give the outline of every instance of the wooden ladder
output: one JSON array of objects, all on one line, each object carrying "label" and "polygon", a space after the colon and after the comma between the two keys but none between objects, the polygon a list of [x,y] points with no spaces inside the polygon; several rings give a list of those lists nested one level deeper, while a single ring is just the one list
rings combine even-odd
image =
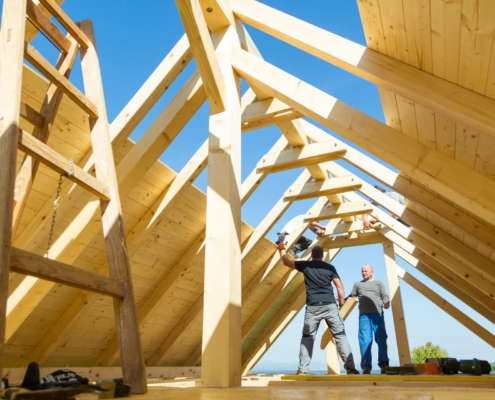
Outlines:
[{"label": "wooden ladder", "polygon": [[[116,325],[124,382],[131,385],[134,394],[147,392],[146,377],[129,261],[127,252],[117,180],[110,139],[101,77],[92,24],[88,19],[77,26],[53,0],[38,0],[68,32],[65,36],[32,0],[4,0],[0,42],[0,163],[0,279],[0,377],[2,373],[6,320],[6,307],[8,296],[9,271],[35,276],[47,280],[107,295],[113,297]],[[29,194],[40,162],[44,164],[100,198],[103,230],[108,261],[109,277],[104,276],[67,265],[11,246],[12,241]],[[63,93],[75,102],[89,117],[96,178],[53,150],[46,144],[62,98]],[[38,112],[21,101],[23,58],[45,75],[50,82],[41,110]],[[34,49],[25,39],[26,18],[52,42],[61,52],[57,65],[53,66]],[[84,86],[86,94],[81,93],[68,79],[69,74],[80,48]],[[21,116],[34,126],[33,135],[21,130],[19,124]],[[26,154],[16,179],[16,157],[18,148]]]}]

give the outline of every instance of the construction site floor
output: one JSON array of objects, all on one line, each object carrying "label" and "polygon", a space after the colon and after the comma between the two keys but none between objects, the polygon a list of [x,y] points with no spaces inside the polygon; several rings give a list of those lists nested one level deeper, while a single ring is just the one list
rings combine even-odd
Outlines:
[{"label": "construction site floor", "polygon": [[[185,379],[153,380],[149,381],[149,392],[144,395],[131,396],[133,399],[208,400],[212,399],[229,400],[301,399],[322,400],[366,400],[370,399],[391,400],[491,400],[495,399],[495,376],[470,377],[462,376],[437,376],[435,380],[430,376],[384,376],[380,375],[358,376],[320,376],[310,375],[305,377],[289,375],[250,375],[242,379],[242,387],[226,389],[211,389],[201,388],[200,379]],[[96,395],[84,395],[81,399],[96,399]]]}]

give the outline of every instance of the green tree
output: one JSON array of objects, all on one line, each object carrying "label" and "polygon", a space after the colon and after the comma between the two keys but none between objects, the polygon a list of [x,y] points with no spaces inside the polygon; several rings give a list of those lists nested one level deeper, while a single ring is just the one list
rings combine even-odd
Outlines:
[{"label": "green tree", "polygon": [[412,363],[417,364],[421,363],[425,363],[427,358],[444,358],[448,357],[448,351],[441,348],[437,345],[433,345],[431,342],[427,342],[424,346],[420,346],[412,349],[411,355]]},{"label": "green tree", "polygon": [[493,363],[492,366],[492,370],[495,371],[495,363]]}]

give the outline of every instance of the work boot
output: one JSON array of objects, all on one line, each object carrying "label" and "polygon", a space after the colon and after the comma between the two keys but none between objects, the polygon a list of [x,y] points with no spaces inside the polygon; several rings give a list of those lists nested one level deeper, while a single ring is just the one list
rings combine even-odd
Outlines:
[{"label": "work boot", "polygon": [[363,376],[365,374],[370,374],[371,370],[370,372],[370,369],[363,369],[362,372]]},{"label": "work boot", "polygon": [[297,373],[297,375],[307,375],[307,372],[305,372],[298,370]]},{"label": "work boot", "polygon": [[347,375],[355,374],[358,375],[360,374],[358,370],[354,368],[350,367],[352,368],[346,368],[346,371]]},{"label": "work boot", "polygon": [[389,366],[389,362],[388,361],[384,361],[384,362],[379,363],[379,366],[381,370],[381,374],[385,374],[386,372],[385,368]]}]

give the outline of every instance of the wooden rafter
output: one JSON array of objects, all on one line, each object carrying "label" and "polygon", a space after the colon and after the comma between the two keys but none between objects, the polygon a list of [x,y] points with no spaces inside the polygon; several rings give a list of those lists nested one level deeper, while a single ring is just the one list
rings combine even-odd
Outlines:
[{"label": "wooden rafter", "polygon": [[454,200],[463,207],[468,208],[478,217],[489,220],[495,220],[495,199],[489,194],[495,190],[495,184],[489,179],[453,160],[404,135],[399,136],[394,129],[339,101],[335,98],[309,85],[266,62],[262,61],[243,50],[235,50],[233,54],[233,68],[253,86],[257,86],[282,101],[291,105],[297,110],[374,154],[427,186],[434,186],[439,194]]}]

